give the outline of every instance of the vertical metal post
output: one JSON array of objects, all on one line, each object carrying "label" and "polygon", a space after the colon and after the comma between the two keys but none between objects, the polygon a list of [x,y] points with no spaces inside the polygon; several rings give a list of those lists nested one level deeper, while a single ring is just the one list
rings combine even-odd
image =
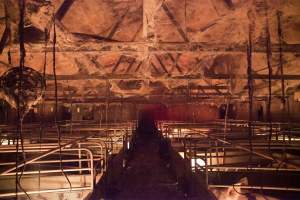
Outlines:
[{"label": "vertical metal post", "polygon": [[93,160],[94,162],[93,155],[90,151],[88,155],[90,156],[90,163],[91,161],[90,165],[91,179],[91,189],[93,190],[94,189],[95,181],[95,173],[94,169],[95,171],[94,166]]},{"label": "vertical metal post", "polygon": [[124,122],[126,120],[122,119],[124,118],[123,115],[124,115],[123,108],[124,107],[123,104],[123,99],[120,105],[121,107],[121,112],[120,116],[119,120],[120,118],[120,122]]},{"label": "vertical metal post", "polygon": [[197,169],[197,157],[196,144],[196,139],[193,143],[193,151],[194,157],[193,155],[194,159],[195,167],[195,173]]},{"label": "vertical metal post", "polygon": [[110,137],[111,149],[111,155],[113,152],[113,141],[112,137]]},{"label": "vertical metal post", "polygon": [[99,108],[100,115],[99,124],[99,134],[102,127],[102,122],[103,114],[101,108],[102,106],[97,107]]},{"label": "vertical metal post", "polygon": [[[219,163],[219,153],[218,142],[216,139],[215,143],[216,149],[215,147],[216,151],[216,161],[218,168],[220,164]],[[218,169],[218,171],[219,171],[219,170]]]},{"label": "vertical metal post", "polygon": [[288,133],[289,143],[291,143],[291,127],[292,129],[291,125],[291,121],[290,108],[290,100],[288,99],[290,99],[288,96],[287,101],[287,110],[288,114],[287,112],[288,116]]},{"label": "vertical metal post", "polygon": [[[79,164],[78,162],[79,166],[80,169],[82,168],[82,164],[81,157],[82,157],[81,150],[81,145],[82,144],[78,143],[78,148],[79,148],[78,152]],[[82,174],[82,171],[80,170],[79,173]]]},{"label": "vertical metal post", "polygon": [[212,148],[210,148],[211,146],[211,141],[209,138],[209,152],[210,160],[209,158],[210,162],[209,165],[212,165]]},{"label": "vertical metal post", "polygon": [[105,119],[107,125],[108,121],[108,109],[109,105],[107,101],[106,105],[105,116],[106,121]]},{"label": "vertical metal post", "polygon": [[205,149],[205,181],[207,189],[209,189],[208,186],[208,167],[207,160],[208,162],[207,155],[207,149]]},{"label": "vertical metal post", "polygon": [[104,163],[105,161],[104,166],[104,172],[108,171],[107,170],[108,162],[108,147],[106,141],[105,144],[105,156]]},{"label": "vertical metal post", "polygon": [[184,159],[186,159],[186,149],[187,151],[186,147],[186,143],[187,137],[184,137],[183,144],[184,142]]}]

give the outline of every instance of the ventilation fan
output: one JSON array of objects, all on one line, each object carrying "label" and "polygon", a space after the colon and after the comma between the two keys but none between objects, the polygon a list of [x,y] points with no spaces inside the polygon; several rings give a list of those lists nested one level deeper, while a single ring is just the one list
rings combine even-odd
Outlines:
[{"label": "ventilation fan", "polygon": [[23,67],[22,74],[20,73],[21,67],[12,67],[2,75],[0,79],[0,99],[3,99],[9,103],[11,107],[16,109],[18,105],[21,112],[21,116],[24,117],[28,111],[32,108],[33,105],[37,104],[42,97],[45,90],[45,80],[41,74],[35,70],[29,67]]}]

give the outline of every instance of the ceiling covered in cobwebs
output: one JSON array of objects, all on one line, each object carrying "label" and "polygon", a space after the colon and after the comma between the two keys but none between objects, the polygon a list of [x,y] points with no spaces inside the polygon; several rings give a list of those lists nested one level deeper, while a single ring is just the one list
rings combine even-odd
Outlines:
[{"label": "ceiling covered in cobwebs", "polygon": [[[26,0],[26,6],[24,36],[26,52],[25,65],[33,68],[42,73],[46,62],[47,85],[46,94],[46,99],[52,99],[54,87],[52,64],[53,28],[55,23],[57,37],[56,46],[56,66],[59,94],[60,99],[76,98],[81,100],[92,99],[122,98],[170,100],[192,98],[200,98],[221,99],[230,94],[233,98],[244,100],[247,95],[247,63],[246,44],[248,43],[249,25],[251,25],[253,42],[252,69],[255,96],[262,97],[268,95],[268,72],[266,54],[266,26],[270,31],[272,46],[272,91],[274,95],[281,95],[281,77],[279,65],[278,30],[278,22],[280,21],[283,34],[283,61],[286,91],[289,95],[300,89],[300,0],[150,0]],[[19,12],[17,0],[0,0],[0,32],[1,38],[0,75],[13,66],[18,66],[19,60],[18,32]],[[49,31],[49,36],[45,41],[45,30]]]}]

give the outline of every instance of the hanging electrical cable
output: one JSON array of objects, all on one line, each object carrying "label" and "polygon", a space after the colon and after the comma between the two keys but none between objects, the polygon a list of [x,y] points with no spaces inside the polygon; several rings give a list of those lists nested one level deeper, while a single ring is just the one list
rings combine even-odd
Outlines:
[{"label": "hanging electrical cable", "polygon": [[281,77],[281,100],[283,108],[283,111],[285,111],[285,82],[284,78],[283,63],[283,54],[282,52],[283,36],[281,24],[281,17],[282,13],[279,11],[277,11],[277,18],[278,26],[277,28],[278,32],[279,50],[279,65]]},{"label": "hanging electrical cable", "polygon": [[10,50],[12,40],[11,39],[11,34],[10,19],[8,11],[8,4],[7,6],[8,2],[6,1],[4,1],[4,5],[5,19],[5,26],[8,33],[8,50],[7,52],[8,62],[11,66],[12,61],[11,63],[11,48]]},{"label": "hanging electrical cable", "polygon": [[[45,29],[44,32],[44,58],[43,71],[43,75],[44,87],[46,91],[46,75],[47,59],[47,49],[48,39],[49,34],[47,29]],[[44,123],[43,118],[44,120],[44,114],[43,110],[44,102],[42,102],[40,106],[40,111],[41,109],[40,116],[40,132],[39,139],[40,145],[41,147],[42,134],[44,131]]]},{"label": "hanging electrical cable", "polygon": [[253,133],[252,124],[253,103],[253,87],[252,68],[252,26],[253,25],[249,24],[249,35],[247,47],[247,74],[248,80],[247,84],[248,90],[248,102],[249,100],[248,107],[248,137],[250,150],[251,152],[249,158],[250,162],[252,162],[252,153],[253,149],[252,142]]},{"label": "hanging electrical cable", "polygon": [[[45,118],[44,111],[44,101],[42,101],[40,105],[40,126],[39,137],[40,151],[42,151],[42,141],[43,135],[45,131],[44,116]],[[45,29],[44,32],[44,59],[43,72],[43,76],[44,86],[46,90],[46,75],[47,57],[47,50],[48,36],[49,34],[47,29]],[[39,170],[38,178],[39,190],[40,188],[40,180],[41,176],[40,169],[41,171],[40,164],[39,165]],[[42,99],[44,99],[43,97]]]},{"label": "hanging electrical cable", "polygon": [[73,118],[72,114],[73,106],[73,93],[69,84],[69,81],[67,80],[68,89],[69,93],[69,97],[68,100],[70,97],[70,107],[69,109],[71,114],[70,123],[70,135],[72,135],[73,131]]},{"label": "hanging electrical cable", "polygon": [[[227,131],[228,119],[229,106],[231,101],[232,95],[232,84],[233,86],[232,80],[233,76],[232,78],[232,73],[230,73],[230,77],[227,83],[228,89],[228,95],[226,99],[225,97],[226,101],[226,105],[225,112],[224,122],[223,139],[226,140]],[[226,161],[226,155],[225,157],[226,153],[225,148],[223,148],[224,157],[223,159],[223,163],[227,162]],[[229,70],[227,65],[227,71],[229,74]]]},{"label": "hanging electrical cable", "polygon": [[268,71],[268,91],[267,110],[267,116],[269,127],[268,148],[270,152],[270,145],[272,138],[272,118],[271,113],[272,95],[272,68],[271,64],[272,54],[271,40],[269,24],[267,3],[265,0],[265,11],[266,25],[265,29],[266,33],[266,52]]},{"label": "hanging electrical cable", "polygon": [[[49,36],[49,33],[47,29],[45,27],[44,34],[44,58],[43,71],[43,75],[44,87],[46,91],[46,75],[47,59],[47,48]],[[42,135],[43,131],[44,133],[44,120],[43,122],[44,116],[44,109],[43,105],[44,107],[44,102],[42,102],[41,105],[41,110],[40,115],[41,113],[40,119],[41,117],[40,123],[41,129],[39,138],[40,142],[41,145]]]},{"label": "hanging electrical cable", "polygon": [[[283,122],[286,114],[286,107],[285,90],[285,84],[283,66],[283,54],[282,52],[283,36],[281,24],[281,17],[282,13],[279,11],[277,11],[277,29],[278,33],[279,49],[279,65],[281,77],[281,95],[282,113],[282,120]],[[283,155],[283,159],[285,160],[287,159],[286,148],[286,134],[280,130],[281,133],[283,133],[283,140],[284,144]]]},{"label": "hanging electrical cable", "polygon": [[44,58],[43,71],[43,75],[45,87],[46,89],[46,75],[47,59],[47,48],[49,36],[49,32],[47,28],[45,28],[44,33]]},{"label": "hanging electrical cable", "polygon": [[291,120],[290,107],[290,102],[288,97],[287,100],[287,108],[288,122],[288,140],[290,144],[291,142],[291,131],[293,124],[291,124]]},{"label": "hanging electrical cable", "polygon": [[[24,101],[23,97],[26,96],[22,93],[24,92],[22,88],[23,76],[23,72],[25,60],[26,53],[24,43],[24,26],[25,4],[25,0],[19,0],[18,4],[19,8],[19,14],[20,21],[19,19],[18,29],[20,56],[19,62],[18,79],[18,93],[16,101],[17,101],[17,121],[16,152],[16,162],[15,164],[17,168],[19,164],[19,142],[21,142],[22,157],[23,161],[24,163],[26,158],[26,157],[24,149],[24,142],[23,138],[22,129],[23,120],[25,113],[25,108]],[[29,195],[27,193],[23,188],[21,185],[21,178],[25,169],[25,165],[22,169],[20,176],[18,174],[18,170],[16,170],[16,175],[15,179],[16,183],[15,188],[16,200],[18,197],[18,189],[20,188],[26,195],[29,199],[30,199]]]},{"label": "hanging electrical cable", "polygon": [[68,182],[71,190],[72,188],[72,186],[70,181],[66,173],[64,172],[62,164],[62,156],[61,139],[61,135],[60,128],[57,121],[58,107],[58,94],[57,85],[56,66],[56,28],[55,17],[53,14],[53,45],[52,49],[53,57],[53,70],[55,89],[55,106],[54,110],[55,112],[54,117],[54,121],[57,132],[58,139],[59,153],[59,157],[60,161],[59,163],[61,172],[64,175]]}]

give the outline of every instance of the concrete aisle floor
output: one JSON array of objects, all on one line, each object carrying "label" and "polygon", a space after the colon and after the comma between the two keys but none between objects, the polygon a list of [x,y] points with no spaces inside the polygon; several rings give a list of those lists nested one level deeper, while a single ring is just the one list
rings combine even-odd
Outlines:
[{"label": "concrete aisle floor", "polygon": [[178,200],[191,199],[195,200],[202,199],[207,200],[212,199],[208,191],[205,190],[204,187],[198,189],[197,195],[192,198],[186,195],[178,184],[176,176],[172,167],[162,158],[161,151],[162,153],[161,145],[164,140],[158,135],[147,135],[149,136],[140,137],[136,139],[128,160],[126,166],[123,166],[124,151],[121,151],[110,163],[109,168],[102,181],[99,182],[91,198],[93,200],[105,199],[120,200]]},{"label": "concrete aisle floor", "polygon": [[159,153],[159,146],[160,142],[159,137],[152,136],[154,137],[149,137],[143,138],[137,141],[135,148],[127,165],[124,169],[118,183],[118,190],[113,199],[181,199],[185,199],[184,193],[178,189],[177,181],[175,176],[171,172],[169,167],[166,162],[162,159]]}]

